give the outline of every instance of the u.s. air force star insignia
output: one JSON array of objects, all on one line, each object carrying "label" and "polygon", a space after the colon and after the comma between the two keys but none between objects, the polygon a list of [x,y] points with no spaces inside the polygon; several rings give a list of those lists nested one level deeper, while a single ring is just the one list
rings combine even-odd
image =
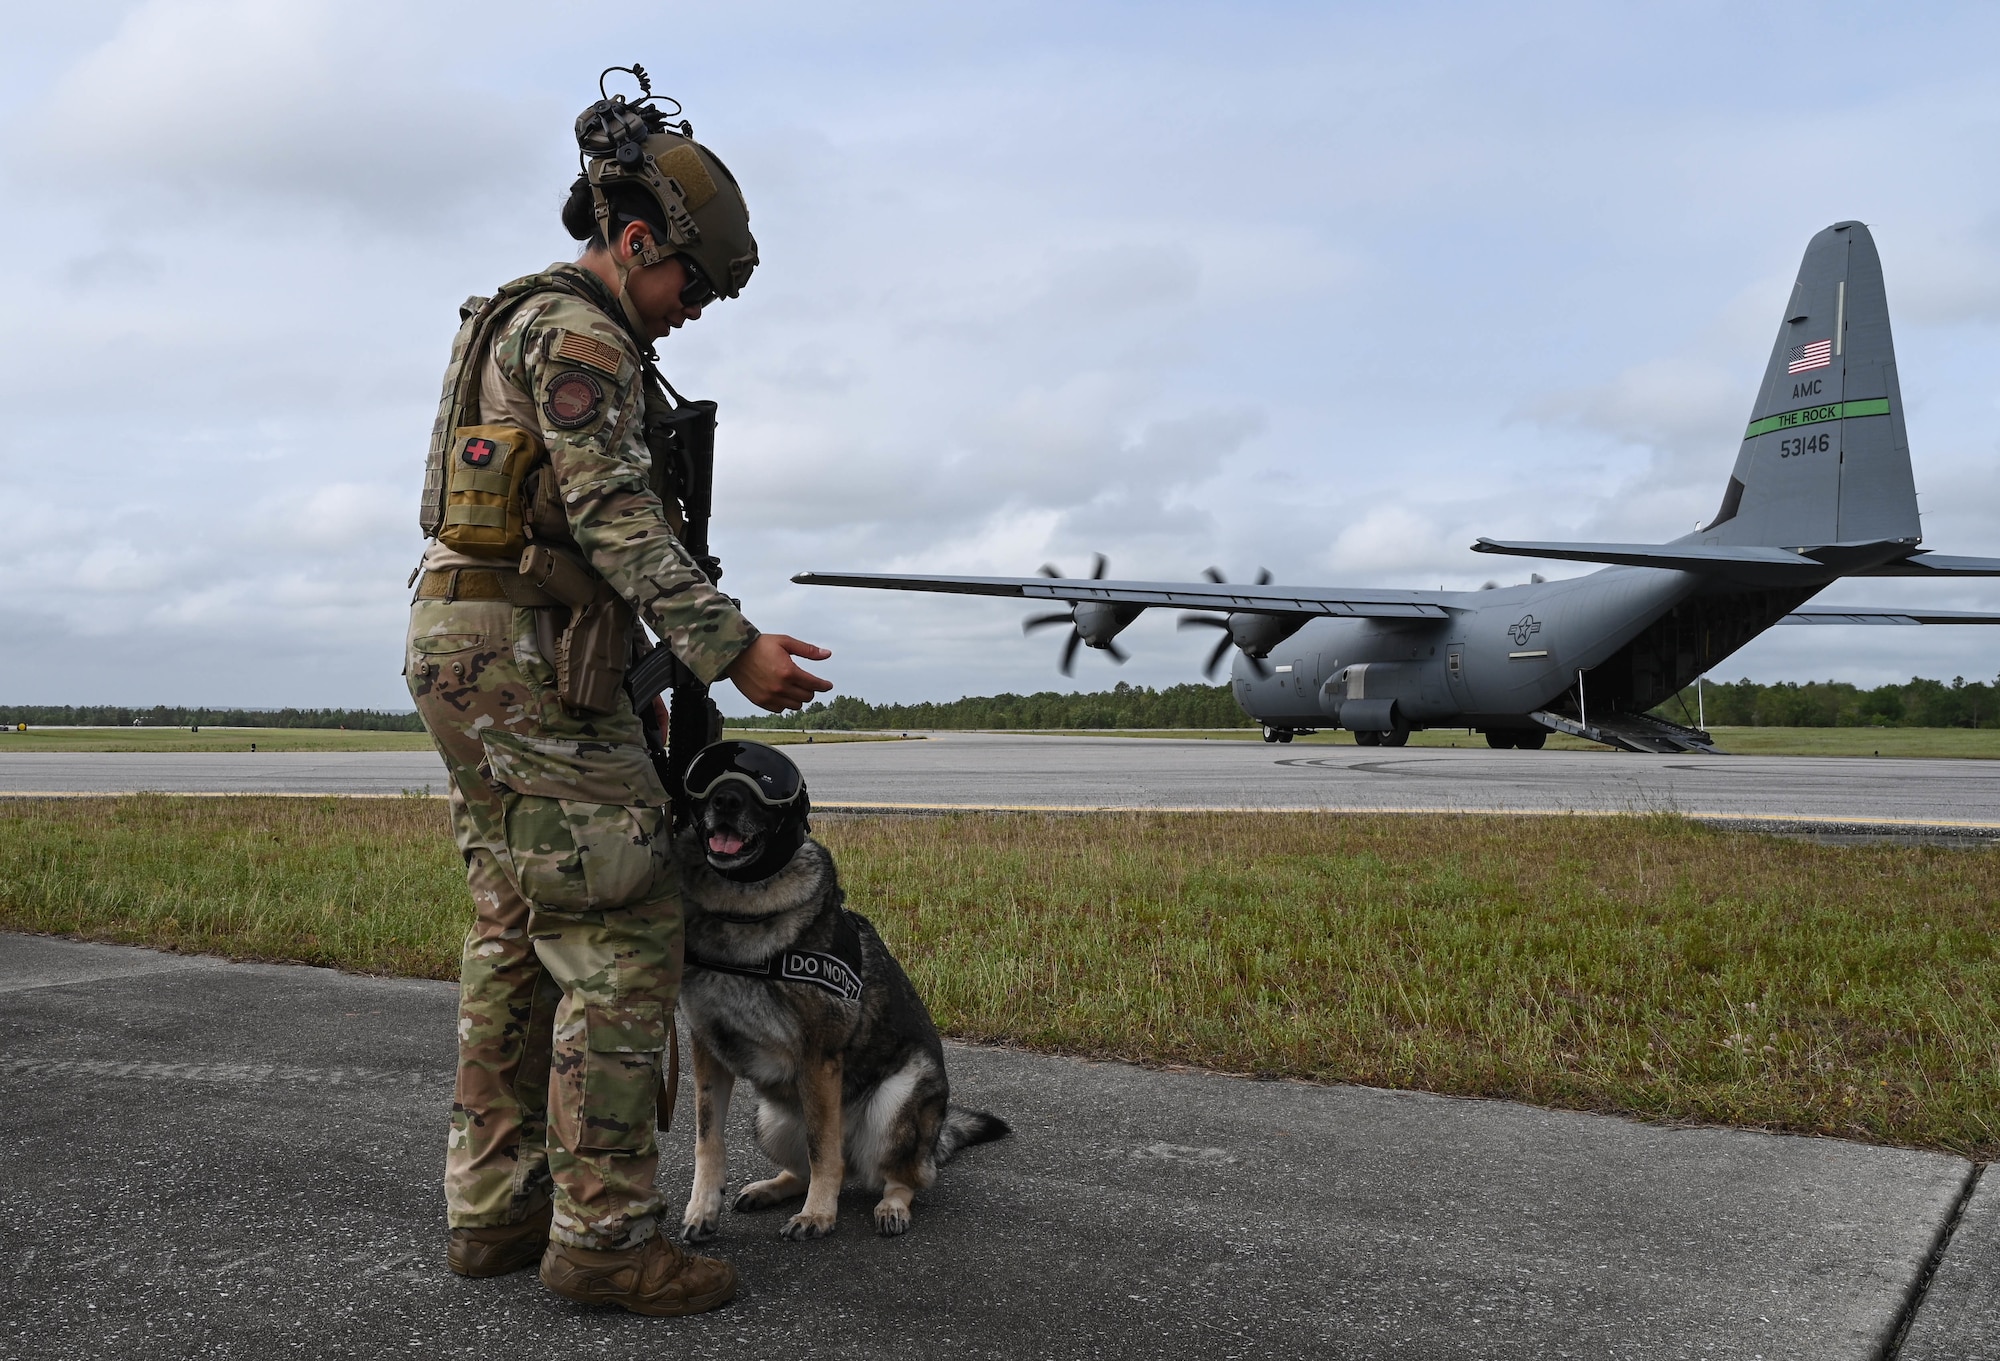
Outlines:
[{"label": "u.s. air force star insignia", "polygon": [[542,409],[552,425],[560,429],[576,429],[589,424],[598,418],[603,402],[603,388],[595,377],[580,370],[568,370],[555,376],[549,383]]}]

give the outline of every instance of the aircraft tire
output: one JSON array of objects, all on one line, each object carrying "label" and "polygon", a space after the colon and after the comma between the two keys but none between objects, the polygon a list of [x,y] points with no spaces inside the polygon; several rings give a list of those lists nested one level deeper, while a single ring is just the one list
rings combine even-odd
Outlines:
[{"label": "aircraft tire", "polygon": [[1354,735],[1356,744],[1360,746],[1366,746],[1371,747],[1380,745],[1383,736],[1380,732],[1362,731],[1356,731]]},{"label": "aircraft tire", "polygon": [[1516,744],[1516,734],[1508,730],[1489,730],[1484,734],[1488,747],[1495,749],[1512,749]]},{"label": "aircraft tire", "polygon": [[1266,725],[1262,730],[1262,740],[1267,744],[1275,744],[1280,740],[1279,735],[1276,730]]},{"label": "aircraft tire", "polygon": [[1292,742],[1294,738],[1294,733],[1289,730],[1281,730],[1277,736],[1277,741],[1282,744],[1288,744]]},{"label": "aircraft tire", "polygon": [[1379,745],[1390,747],[1402,747],[1407,745],[1410,734],[1409,729],[1398,729],[1378,734]]},{"label": "aircraft tire", "polygon": [[1519,749],[1528,750],[1538,750],[1544,747],[1547,736],[1546,731],[1538,729],[1532,732],[1515,733],[1513,745]]}]

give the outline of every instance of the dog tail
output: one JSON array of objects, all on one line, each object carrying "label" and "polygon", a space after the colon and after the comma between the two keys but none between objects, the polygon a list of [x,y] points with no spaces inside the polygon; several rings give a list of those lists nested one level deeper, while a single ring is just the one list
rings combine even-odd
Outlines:
[{"label": "dog tail", "polygon": [[938,1139],[936,1163],[941,1166],[963,1148],[1004,1137],[1011,1133],[1011,1126],[1004,1120],[988,1113],[953,1106],[948,1108]]}]

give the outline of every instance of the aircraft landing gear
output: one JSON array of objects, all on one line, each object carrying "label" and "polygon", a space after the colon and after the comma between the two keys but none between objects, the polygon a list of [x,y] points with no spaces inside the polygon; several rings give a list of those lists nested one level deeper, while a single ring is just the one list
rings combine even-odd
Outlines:
[{"label": "aircraft landing gear", "polygon": [[1293,740],[1294,734],[1290,729],[1279,729],[1266,725],[1262,731],[1262,739],[1266,744],[1283,743],[1289,743]]},{"label": "aircraft landing gear", "polygon": [[1511,749],[1516,745],[1517,735],[1512,730],[1487,730],[1485,737],[1488,747],[1495,749]]},{"label": "aircraft landing gear", "polygon": [[1378,734],[1379,745],[1390,747],[1402,747],[1407,745],[1411,731],[1405,728],[1399,728]]},{"label": "aircraft landing gear", "polygon": [[1537,729],[1531,732],[1525,732],[1515,733],[1513,746],[1525,750],[1538,750],[1544,747],[1547,736],[1546,730]]},{"label": "aircraft landing gear", "polygon": [[1371,747],[1381,745],[1385,735],[1379,732],[1367,731],[1355,731],[1354,738],[1357,745]]}]

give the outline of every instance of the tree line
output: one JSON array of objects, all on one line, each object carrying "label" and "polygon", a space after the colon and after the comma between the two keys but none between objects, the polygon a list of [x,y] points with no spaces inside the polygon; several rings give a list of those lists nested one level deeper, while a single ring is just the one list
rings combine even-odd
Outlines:
[{"label": "tree line", "polygon": [[875,705],[849,695],[811,704],[795,714],[731,721],[731,726],[821,730],[999,729],[1238,728],[1256,726],[1235,703],[1228,687],[1185,683],[1157,690],[1121,682],[1108,692],[1011,694],[961,698],[957,701]]},{"label": "tree line", "polygon": [[1972,728],[2000,726],[2000,683],[1968,682],[1961,676],[1947,682],[1921,678],[1867,689],[1838,681],[1759,684],[1746,679],[1733,683],[1704,682],[1700,705],[1692,686],[1652,712],[1673,722],[1692,724],[1703,709],[1708,726],[1815,727],[1878,726],[1940,728],[1955,727]]},{"label": "tree line", "polygon": [[[823,730],[1247,728],[1257,726],[1236,704],[1227,685],[1182,684],[1159,689],[1120,683],[1108,691],[962,697],[954,701],[879,705],[846,695],[786,715],[729,720],[732,727]],[[1919,678],[1866,690],[1847,682],[1704,683],[1701,705],[1692,686],[1653,711],[1671,721],[1692,724],[1703,708],[1709,726],[1822,727],[1837,726],[2000,727],[2000,684],[1954,678],[1948,682]],[[273,710],[235,708],[0,705],[0,725],[61,726],[248,727],[423,731],[415,711],[286,708]]]}]

